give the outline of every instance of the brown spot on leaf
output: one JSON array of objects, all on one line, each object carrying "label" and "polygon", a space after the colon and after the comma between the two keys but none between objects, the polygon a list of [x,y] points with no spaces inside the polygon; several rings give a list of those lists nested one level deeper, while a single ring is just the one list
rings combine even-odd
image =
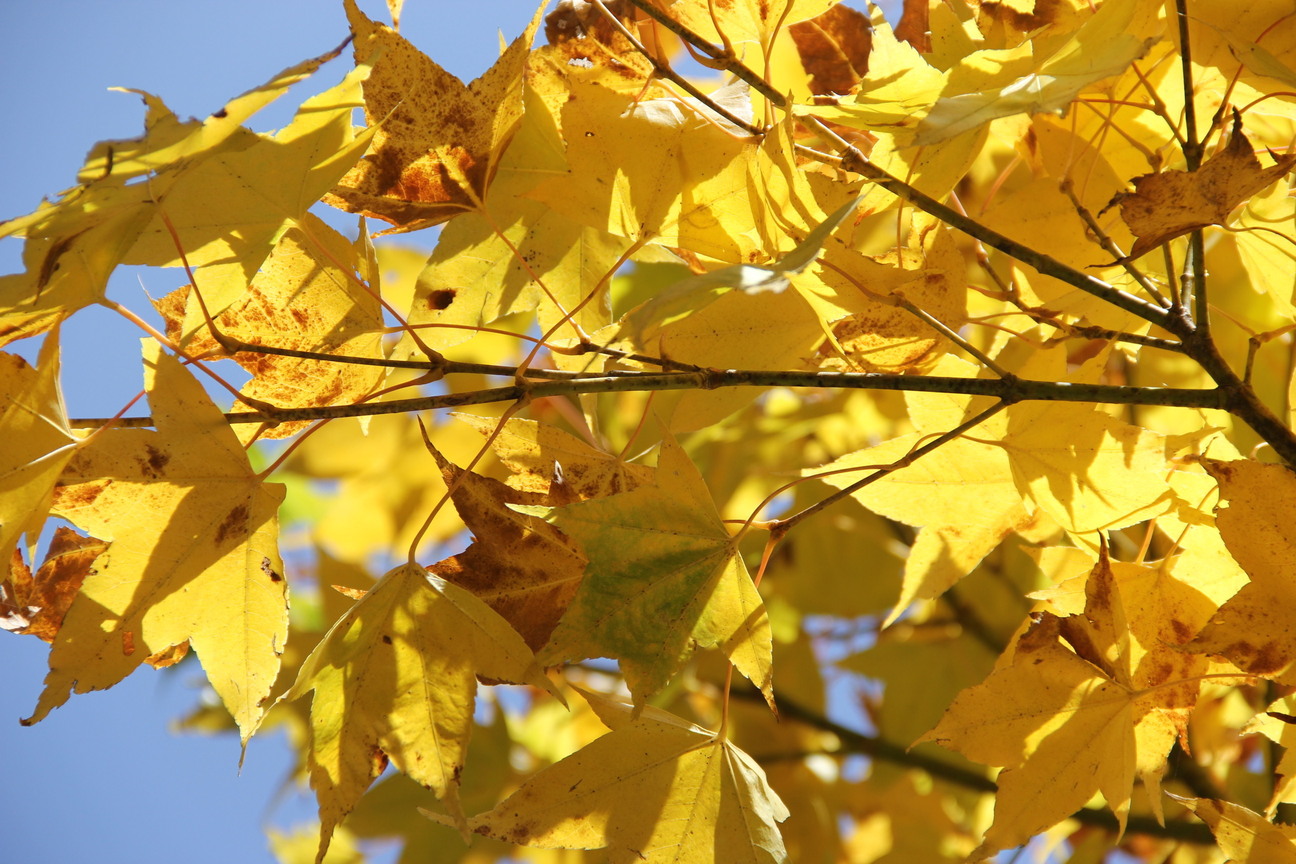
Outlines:
[{"label": "brown spot on leaf", "polygon": [[1278,671],[1288,665],[1290,658],[1285,657],[1277,644],[1273,642],[1268,642],[1255,649],[1253,658],[1247,667],[1254,673],[1262,675]]},{"label": "brown spot on leaf", "polygon": [[122,651],[125,656],[131,656],[135,651],[135,639],[133,631],[127,630],[122,632]]},{"label": "brown spot on leaf", "polygon": [[215,544],[220,547],[228,540],[232,538],[240,538],[248,535],[247,524],[249,516],[249,509],[247,504],[243,503],[234,508],[222,521],[217,530],[215,538]]},{"label": "brown spot on leaf", "polygon": [[429,295],[427,304],[430,309],[440,311],[449,307],[454,302],[458,292],[454,289],[439,289],[432,291]]},{"label": "brown spot on leaf", "polygon": [[386,768],[389,762],[387,754],[380,748],[376,746],[372,748],[370,755],[372,776],[376,777],[381,774]]},{"label": "brown spot on leaf", "polygon": [[279,582],[283,581],[283,576],[274,570],[271,562],[268,557],[263,557],[261,565],[262,572],[270,578],[272,582]]},{"label": "brown spot on leaf", "polygon": [[154,477],[161,477],[165,468],[172,457],[167,453],[149,444],[145,444],[144,470],[147,476]]},{"label": "brown spot on leaf", "polygon": [[54,242],[43,258],[39,272],[37,283],[38,291],[48,284],[53,275],[59,268],[59,259],[72,245],[77,238],[89,228],[61,238]]}]

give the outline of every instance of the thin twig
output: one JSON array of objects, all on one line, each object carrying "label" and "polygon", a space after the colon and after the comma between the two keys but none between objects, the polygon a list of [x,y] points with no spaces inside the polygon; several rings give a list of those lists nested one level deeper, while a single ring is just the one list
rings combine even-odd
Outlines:
[{"label": "thin twig", "polygon": [[1069,177],[1064,177],[1059,184],[1059,188],[1070,200],[1074,209],[1106,252],[1118,260],[1129,275],[1154,299],[1163,307],[1169,308],[1171,304],[1160,292],[1147,276],[1140,271],[1102,228],[1089,210],[1079,199],[1074,190],[1074,185]]},{"label": "thin twig", "polygon": [[1001,401],[930,441],[912,450],[903,457],[890,464],[874,470],[871,474],[857,482],[841,489],[785,519],[775,520],[771,533],[777,537],[791,530],[799,522],[902,468],[907,467],[923,456],[951,441],[1008,407],[1008,403]]}]

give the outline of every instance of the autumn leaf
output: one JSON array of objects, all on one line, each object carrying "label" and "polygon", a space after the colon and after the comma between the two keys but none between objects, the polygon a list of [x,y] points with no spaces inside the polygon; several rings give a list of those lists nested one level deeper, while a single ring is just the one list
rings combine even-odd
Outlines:
[{"label": "autumn leaf", "polygon": [[848,94],[867,73],[872,44],[873,27],[868,19],[863,13],[839,3],[814,18],[792,24],[787,31],[796,45],[805,71],[811,76],[811,91],[816,94]]},{"label": "autumn leaf", "polygon": [[[949,87],[921,121],[912,142],[914,147],[939,143],[998,118],[1020,113],[1063,112],[1083,90],[1098,81],[1117,75],[1145,54],[1158,37],[1141,38],[1139,33],[1153,7],[1151,2],[1106,3],[1068,39],[1042,60],[1033,56],[1034,46],[1026,42],[1020,52],[978,52],[950,73]],[[1030,72],[999,83],[1016,68],[1011,60],[1026,60]],[[1000,66],[1003,72],[987,76],[985,70]],[[969,89],[959,93],[960,85]]]},{"label": "autumn leaf", "polygon": [[809,277],[796,281],[797,289],[815,310],[831,338],[820,348],[824,368],[841,368],[847,371],[902,372],[929,367],[952,346],[931,324],[900,304],[901,300],[924,310],[932,318],[953,330],[961,326],[967,314],[967,293],[953,238],[934,219],[916,219],[905,247],[880,256],[865,256],[850,248],[847,242],[834,240],[828,244],[820,264]]},{"label": "autumn leaf", "polygon": [[1276,824],[1246,808],[1231,802],[1208,799],[1194,799],[1172,796],[1209,825],[1223,853],[1228,856],[1228,860],[1242,864],[1296,864],[1296,827]]},{"label": "autumn leaf", "polygon": [[1228,144],[1194,171],[1169,170],[1133,178],[1134,192],[1119,194],[1108,207],[1119,203],[1122,218],[1138,239],[1124,260],[1137,259],[1163,243],[1209,225],[1223,225],[1237,206],[1288,174],[1296,164],[1296,153],[1275,157],[1276,164],[1263,169],[1242,129],[1241,114],[1235,111],[1231,137]]},{"label": "autumn leaf", "polygon": [[[511,472],[506,482],[512,488],[545,496],[551,506],[613,495],[654,483],[654,473],[651,468],[626,461],[609,453],[597,449],[554,426],[520,418],[510,418],[490,443],[495,453]],[[499,422],[494,419],[459,413],[458,419],[485,435],[491,434]]]},{"label": "autumn leaf", "polygon": [[631,706],[580,690],[612,731],[556,764],[536,774],[494,809],[469,820],[471,831],[521,845],[573,849],[606,849],[609,862],[782,862],[788,860],[777,825],[789,815],[781,800],[768,786],[764,772],[752,758],[720,736],[651,706],[633,720]]},{"label": "autumn leaf", "polygon": [[640,101],[594,85],[575,82],[559,119],[565,140],[569,172],[543,181],[528,196],[569,219],[628,239],[682,245],[719,260],[742,259],[754,239],[729,230],[730,211],[741,212],[749,194],[744,158],[750,158],[749,145],[713,123],[702,108],[665,98]]},{"label": "autumn leaf", "polygon": [[[223,336],[253,345],[326,355],[333,354],[376,361],[383,357],[383,318],[377,295],[358,282],[356,271],[360,264],[353,246],[318,218],[308,213],[299,227],[287,230],[244,294],[213,322]],[[367,397],[379,384],[385,371],[376,362],[365,365],[244,350],[233,356],[254,378],[240,390],[245,397],[285,408],[354,403]],[[196,294],[186,285],[155,304],[167,321],[167,335],[192,354],[221,354],[223,350],[205,326]],[[303,430],[310,421],[284,423],[261,433],[262,438],[286,438]]]},{"label": "autumn leaf", "polygon": [[[921,460],[857,491],[853,497],[874,512],[921,529],[906,560],[903,589],[885,623],[892,624],[916,601],[935,598],[972,571],[1006,536],[1030,523],[1032,517],[1023,505],[1003,453],[986,444],[960,438]],[[902,459],[923,443],[924,433],[913,433],[845,456],[807,473],[841,489],[867,476],[867,470],[884,467]]]},{"label": "autumn leaf", "polygon": [[35,369],[17,355],[0,354],[0,439],[6,442],[0,461],[0,562],[7,561],[18,546],[19,538],[26,532],[30,544],[34,546],[47,512],[56,481],[79,442],[69,426],[59,384],[59,347],[58,332],[47,335]]},{"label": "autumn leaf", "polygon": [[457,511],[475,538],[467,550],[428,567],[432,573],[473,593],[508,621],[533,651],[541,651],[569,605],[583,578],[586,560],[572,542],[553,526],[538,517],[512,509],[510,505],[532,506],[549,502],[546,495],[512,489],[499,481],[457,468],[429,444],[429,449],[440,466]]},{"label": "autumn leaf", "polygon": [[633,333],[634,341],[642,343],[644,331],[651,325],[664,326],[695,311],[731,291],[739,291],[750,295],[768,292],[782,293],[792,285],[794,278],[815,263],[829,237],[855,209],[858,203],[858,198],[849,201],[819,224],[790,252],[769,266],[741,264],[721,268],[684,279],[623,316],[620,325],[621,329]]},{"label": "autumn leaf", "polygon": [[1291,508],[1296,506],[1296,478],[1287,467],[1244,460],[1228,462],[1206,459],[1202,463],[1220,486],[1220,497],[1229,503],[1216,511],[1216,523],[1228,549],[1252,580],[1222,606],[1185,650],[1223,656],[1247,672],[1280,681],[1296,682],[1292,666],[1296,661],[1296,628],[1286,619],[1273,613],[1294,603],[1290,577],[1296,537],[1292,532]]},{"label": "autumn leaf", "polygon": [[[606,295],[606,278],[631,243],[597,227],[574,223],[530,196],[542,183],[569,170],[562,138],[543,96],[545,92],[539,84],[523,91],[524,113],[491,183],[481,198],[482,207],[454,218],[444,229],[434,251],[419,276],[407,319],[411,326],[423,326],[422,339],[438,351],[470,340],[476,328],[513,314],[534,314],[547,331],[571,313],[571,323],[561,329],[556,338],[566,340],[581,329],[592,333],[611,321]],[[396,350],[396,357],[419,350],[408,337]],[[559,358],[578,369],[584,358]]]},{"label": "autumn leaf", "polygon": [[405,230],[427,227],[479,206],[504,150],[522,115],[522,78],[532,37],[539,24],[539,14],[483,76],[466,86],[393,30],[366,17],[353,0],[346,0],[346,10],[355,39],[354,49],[357,65],[373,62],[375,71],[364,84],[365,112],[368,124],[375,129],[372,151],[343,177],[325,200],[346,210],[381,219]]},{"label": "autumn leaf", "polygon": [[[1124,829],[1133,780],[1140,767],[1162,763],[1170,744],[1159,733],[1149,737],[1139,723],[1161,698],[1157,688],[1136,689],[1130,666],[1130,636],[1122,600],[1104,551],[1087,580],[1084,614],[1062,617],[1042,612],[985,682],[958,695],[937,727],[918,740],[942,743],[979,762],[1001,766],[994,821],[978,851],[978,861],[1001,849],[1015,846],[1081,808],[1096,792],[1100,792]],[[1145,752],[1154,740],[1161,752]]]},{"label": "autumn leaf", "polygon": [[304,102],[295,120],[272,137],[255,134],[238,124],[331,58],[335,52],[295,66],[201,122],[181,123],[159,98],[141,93],[148,107],[145,136],[134,140],[102,142],[93,149],[77,179],[82,184],[27,216],[0,224],[0,235],[25,235],[24,260],[28,271],[0,280],[0,344],[44,331],[78,309],[101,300],[109,276],[119,263],[180,266],[180,256],[167,222],[178,231],[187,260],[192,266],[214,265],[208,276],[208,302],[218,310],[244,289],[280,233],[312,205],[368,146],[368,134],[355,135],[350,124],[352,105],[368,67],[356,68],[338,85]]},{"label": "autumn leaf", "polygon": [[288,629],[286,586],[277,546],[277,509],[283,497],[282,486],[263,483],[249,465],[246,453],[216,407],[188,372],[152,340],[145,342],[146,387],[157,430],[113,429],[102,432],[66,465],[51,510],[111,544],[88,573],[53,644],[45,689],[28,723],[37,722],[68,699],[71,691],[83,693],[113,686],[147,658],[187,642],[198,654],[210,683],[236,721],[245,742],[256,727],[278,671]]},{"label": "autumn leaf", "polygon": [[719,518],[703,480],[680,445],[669,437],[663,444],[657,469],[657,484],[607,498],[573,504],[553,511],[552,522],[579,545],[589,562],[584,581],[542,655],[544,662],[610,656],[619,660],[637,705],[662,688],[698,648],[717,648],[771,700],[771,637],[766,613],[732,537]]},{"label": "autumn leaf", "polygon": [[[247,132],[240,124],[337,55],[337,50],[286,69],[266,83],[234,99],[203,121],[180,121],[158,97],[136,90],[146,103],[145,135],[135,139],[98,142],[91,150],[77,177],[79,185],[29,215],[0,223],[0,236],[26,236],[23,255],[27,273],[0,277],[0,344],[45,331],[73,311],[101,299],[109,274],[126,257],[154,217],[157,198],[188,170],[247,145]],[[157,171],[149,184],[131,183]]]},{"label": "autumn leaf", "polygon": [[[1090,406],[1034,403],[1011,408],[1004,444],[1018,486],[1063,527],[1076,532],[1118,528],[1133,524],[1170,507],[1171,496],[1164,480],[1164,446],[1158,434],[1122,422]],[[1063,423],[1069,430],[1069,441],[1064,447],[1047,431]]]},{"label": "autumn leaf", "polygon": [[834,0],[733,0],[713,7],[698,4],[672,3],[671,10],[673,17],[717,42],[734,43],[749,41],[764,44],[771,40],[781,25],[790,25],[819,16],[835,5]]},{"label": "autumn leaf", "polygon": [[515,631],[480,599],[418,566],[408,563],[389,572],[337,622],[303,664],[297,678],[281,700],[296,700],[312,690],[310,778],[320,804],[321,832],[319,859],[325,854],[334,829],[391,760],[398,769],[435,792],[462,824],[457,792],[471,731],[478,674],[500,681],[524,682],[553,692],[530,651]]},{"label": "autumn leaf", "polygon": [[36,573],[32,574],[19,555],[15,552],[9,578],[0,581],[0,627],[17,633],[34,635],[47,642],[54,642],[68,609],[80,590],[82,583],[96,559],[108,546],[97,538],[81,536],[61,525],[50,541],[45,559]]}]

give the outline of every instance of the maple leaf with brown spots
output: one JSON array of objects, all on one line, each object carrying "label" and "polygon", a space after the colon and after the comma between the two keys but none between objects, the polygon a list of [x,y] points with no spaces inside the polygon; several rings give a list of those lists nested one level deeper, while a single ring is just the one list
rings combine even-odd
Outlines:
[{"label": "maple leaf with brown spots", "polygon": [[1117,195],[1104,210],[1119,204],[1122,219],[1138,239],[1124,260],[1134,260],[1168,241],[1209,225],[1224,225],[1233,209],[1289,173],[1296,164],[1296,152],[1277,157],[1274,165],[1263,169],[1243,131],[1240,116],[1235,110],[1232,134],[1228,145],[1194,171],[1171,170],[1134,177],[1134,192]]}]

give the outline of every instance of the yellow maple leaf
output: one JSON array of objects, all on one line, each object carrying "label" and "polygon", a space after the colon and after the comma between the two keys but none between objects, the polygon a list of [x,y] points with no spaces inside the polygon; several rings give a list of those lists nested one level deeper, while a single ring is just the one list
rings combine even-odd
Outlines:
[{"label": "yellow maple leaf", "polygon": [[1210,799],[1191,799],[1172,796],[1209,825],[1222,852],[1228,856],[1228,860],[1240,864],[1296,864],[1296,827],[1275,824],[1249,809],[1230,802]]},{"label": "yellow maple leaf", "polygon": [[407,231],[430,226],[477,207],[484,196],[500,158],[521,117],[523,77],[531,41],[540,19],[538,11],[526,29],[485,74],[467,86],[434,62],[391,28],[368,19],[353,0],[346,0],[346,11],[355,38],[354,51],[357,65],[374,63],[374,71],[364,85],[366,119],[375,130],[373,151],[346,174],[324,200],[347,210],[379,218]]},{"label": "yellow maple leaf", "polygon": [[[1164,437],[1141,427],[1123,422],[1089,404],[1030,402],[1010,407],[1006,435],[999,444],[1007,453],[1017,486],[1063,528],[1078,533],[1123,528],[1172,508],[1173,495],[1168,485]],[[1057,437],[1059,427],[1068,430],[1065,439]]]},{"label": "yellow maple leaf", "polygon": [[837,239],[828,245],[821,265],[814,273],[814,278],[797,280],[796,287],[817,312],[833,339],[821,349],[827,369],[844,366],[847,371],[904,373],[928,367],[953,346],[926,321],[894,303],[896,298],[907,300],[953,330],[960,329],[967,317],[967,295],[961,258],[950,233],[933,218],[917,216],[906,247],[877,257],[864,256]]},{"label": "yellow maple leaf", "polygon": [[[937,597],[969,573],[1008,535],[1033,523],[1034,515],[1025,505],[1012,473],[1011,463],[1004,449],[991,442],[1007,428],[1001,415],[988,420],[971,433],[975,438],[957,438],[910,464],[855,492],[853,498],[877,514],[921,529],[906,558],[902,591],[885,623],[891,625],[913,602]],[[804,470],[805,475],[825,474],[820,479],[833,487],[844,488],[867,476],[869,470],[888,466],[903,458],[932,437],[962,423],[984,404],[960,397],[913,394],[907,405],[917,431],[846,455],[822,467]],[[973,370],[968,363],[946,356],[934,370],[938,375],[969,376]]]},{"label": "yellow maple leaf", "polygon": [[758,238],[744,236],[743,224],[751,222],[747,165],[757,147],[713,123],[707,110],[670,97],[635,102],[633,97],[582,82],[573,82],[570,100],[563,106],[560,120],[570,172],[541,182],[529,196],[573,221],[631,239],[685,247],[699,254],[725,261],[745,260]]},{"label": "yellow maple leaf", "polygon": [[[368,65],[359,65],[335,86],[302,102],[291,123],[269,136],[242,129],[225,141],[221,148],[196,163],[178,162],[162,171],[151,181],[151,194],[176,230],[190,266],[219,265],[230,272],[225,289],[241,295],[284,231],[302,221],[307,211],[369,147],[371,130],[356,131],[350,122],[362,83],[370,73]],[[148,207],[152,218],[122,263],[177,267],[181,263],[175,242],[157,207]],[[234,298],[213,296],[213,279],[206,280],[205,296],[213,311],[221,310]]]},{"label": "yellow maple leaf", "polygon": [[715,509],[708,488],[683,448],[669,436],[663,444],[657,470],[657,483],[605,499],[582,502],[554,510],[549,518],[579,545],[589,561],[586,576],[541,658],[546,662],[608,656],[618,659],[637,704],[661,689],[698,648],[717,648],[771,700],[772,639],[765,609],[734,541]]},{"label": "yellow maple leaf", "polygon": [[1138,238],[1125,260],[1136,259],[1165,242],[1209,225],[1223,225],[1236,207],[1289,173],[1296,164],[1296,152],[1276,157],[1276,164],[1263,169],[1242,129],[1241,116],[1235,109],[1232,134],[1227,145],[1194,171],[1169,170],[1133,178],[1134,192],[1118,195],[1109,206],[1119,202],[1122,219]]},{"label": "yellow maple leaf", "polygon": [[[1153,565],[1119,562],[1110,565],[1130,633],[1126,654],[1130,671],[1130,686],[1139,691],[1156,690],[1157,700],[1143,703],[1134,721],[1138,753],[1137,771],[1147,790],[1151,809],[1158,819],[1162,818],[1160,780],[1166,769],[1166,757],[1176,740],[1187,745],[1189,717],[1197,702],[1202,677],[1213,670],[1208,659],[1180,650],[1209,619],[1217,606],[1194,586],[1171,574],[1171,561]],[[1085,614],[1087,573],[1030,596],[1048,601],[1052,612],[1071,615]]]},{"label": "yellow maple leaf", "polygon": [[1296,507],[1296,477],[1287,467],[1244,460],[1226,462],[1207,459],[1202,463],[1219,484],[1221,497],[1229,503],[1216,511],[1216,523],[1230,553],[1252,579],[1227,601],[1186,648],[1190,651],[1224,656],[1246,672],[1296,684],[1296,624],[1273,610],[1289,608],[1296,602],[1291,576],[1291,563],[1296,553],[1296,536],[1291,515]]},{"label": "yellow maple leaf", "polygon": [[[462,215],[446,226],[418,281],[407,319],[411,326],[423,326],[423,339],[436,349],[451,346],[473,337],[473,329],[514,313],[535,311],[546,330],[579,305],[596,289],[630,243],[601,229],[575,223],[527,196],[551,172],[542,171],[526,161],[527,155],[536,151],[522,148],[535,112],[529,112],[491,187],[485,192],[483,209]],[[588,333],[609,323],[610,311],[602,293],[580,307],[573,320]],[[587,360],[575,356],[569,362],[584,365]],[[556,334],[561,339],[574,333],[568,330]],[[398,352],[414,348],[408,340]]]},{"label": "yellow maple leaf", "polygon": [[332,832],[390,760],[399,770],[436,793],[460,825],[464,819],[458,800],[458,787],[471,732],[478,674],[499,681],[525,683],[554,692],[523,640],[502,618],[474,595],[412,563],[392,569],[335,624],[301,667],[297,679],[280,701],[293,700],[312,692],[310,777],[320,805],[321,832],[319,858],[326,852]]},{"label": "yellow maple leaf", "polygon": [[[805,368],[815,345],[822,339],[823,332],[813,310],[796,291],[753,295],[742,291],[729,291],[693,313],[665,325],[647,327],[641,336],[643,352],[705,367],[725,369],[760,368]],[[729,388],[713,391],[672,391],[657,394],[652,407],[674,431],[690,431],[707,427],[755,400],[757,395],[746,388]]]},{"label": "yellow maple leaf", "polygon": [[148,657],[188,642],[197,652],[210,682],[236,721],[245,741],[258,723],[278,670],[287,634],[286,584],[277,547],[278,529],[276,511],[283,497],[283,486],[264,483],[252,470],[245,452],[219,410],[181,364],[148,339],[145,343],[146,387],[157,430],[111,429],[101,433],[69,462],[54,498],[52,511],[111,544],[87,576],[53,644],[46,684],[30,724],[65,702],[73,688],[78,694],[115,685]]},{"label": "yellow maple leaf", "polygon": [[56,331],[46,337],[35,369],[17,355],[0,354],[0,437],[5,443],[0,459],[0,563],[9,560],[22,534],[26,533],[32,546],[40,532],[55,484],[64,466],[74,453],[78,440],[69,427],[59,383],[58,335]]},{"label": "yellow maple leaf", "polygon": [[528,779],[518,790],[492,810],[472,818],[468,825],[473,832],[523,845],[566,849],[606,849],[610,863],[667,862],[674,864],[728,864],[732,862],[784,862],[788,858],[776,823],[788,818],[788,809],[768,785],[764,772],[752,758],[722,737],[651,706],[633,720],[631,706],[580,690],[612,732]]},{"label": "yellow maple leaf", "polygon": [[[161,211],[178,231],[190,265],[222,264],[227,272],[222,280],[240,293],[287,224],[300,218],[368,146],[368,134],[355,135],[349,118],[367,67],[356,68],[338,85],[304,102],[293,122],[274,136],[257,135],[237,124],[330,58],[332,53],[291,68],[202,122],[181,123],[158,98],[143,94],[148,108],[145,135],[134,140],[102,142],[93,150],[78,177],[81,184],[29,215],[0,224],[0,236],[25,235],[24,260],[28,271],[0,279],[0,344],[44,331],[79,308],[102,300],[108,277],[119,263],[179,266],[179,254]],[[231,299],[212,289],[206,297],[217,310]]]},{"label": "yellow maple leaf", "polygon": [[[354,246],[315,215],[307,213],[300,226],[288,230],[265,261],[245,294],[214,321],[219,331],[226,336],[255,345],[323,354],[334,354],[378,360],[383,358],[383,319],[378,297],[357,282],[354,270],[359,264]],[[233,358],[254,376],[240,391],[248,397],[286,408],[357,403],[374,390],[382,379],[383,367],[249,351],[236,354]],[[155,304],[167,321],[167,334],[193,356],[221,352],[203,321],[197,298],[187,285]],[[296,421],[265,430],[261,438],[284,438],[300,432],[312,421]]]},{"label": "yellow maple leaf", "polygon": [[1169,745],[1156,727],[1151,735],[1140,736],[1139,720],[1162,703],[1161,687],[1138,688],[1132,677],[1129,631],[1122,600],[1104,550],[1086,583],[1084,613],[1065,617],[1042,612],[986,681],[960,694],[936,727],[918,740],[942,743],[983,764],[1002,765],[994,821],[976,855],[978,861],[998,850],[1020,844],[1081,808],[1098,791],[1124,828],[1134,777],[1141,767],[1162,764]]},{"label": "yellow maple leaf", "polygon": [[[1136,2],[1105,4],[1060,45],[1023,43],[1017,50],[987,50],[972,53],[950,72],[946,91],[921,121],[911,144],[921,146],[938,143],[996,119],[1020,113],[1064,112],[1082,91],[1100,80],[1121,74],[1132,62],[1142,57],[1159,37],[1160,25],[1155,23],[1155,15],[1160,5],[1147,0]],[[1144,40],[1142,32],[1150,28],[1158,34]]]},{"label": "yellow maple leaf", "polygon": [[825,120],[865,130],[911,130],[939,97],[945,82],[945,75],[933,66],[911,45],[897,38],[890,24],[884,20],[873,22],[868,71],[850,98],[834,100],[832,104],[796,107],[797,113],[810,113]]},{"label": "yellow maple leaf", "polygon": [[[902,593],[884,623],[892,624],[913,602],[934,598],[972,571],[1005,537],[1032,521],[1009,471],[1008,461],[998,447],[958,438],[921,459],[860,490],[852,496],[873,512],[921,529],[906,560]],[[928,436],[914,432],[848,455],[805,474],[839,470],[820,479],[837,488],[845,488],[868,474],[866,468],[886,466],[902,458],[921,445]]]},{"label": "yellow maple leaf", "polygon": [[[652,468],[627,462],[616,456],[597,449],[554,426],[521,418],[510,418],[492,441],[492,449],[511,472],[507,482],[512,488],[545,495],[552,506],[625,492],[655,482]],[[497,419],[457,413],[456,418],[488,436],[498,424]]]}]

